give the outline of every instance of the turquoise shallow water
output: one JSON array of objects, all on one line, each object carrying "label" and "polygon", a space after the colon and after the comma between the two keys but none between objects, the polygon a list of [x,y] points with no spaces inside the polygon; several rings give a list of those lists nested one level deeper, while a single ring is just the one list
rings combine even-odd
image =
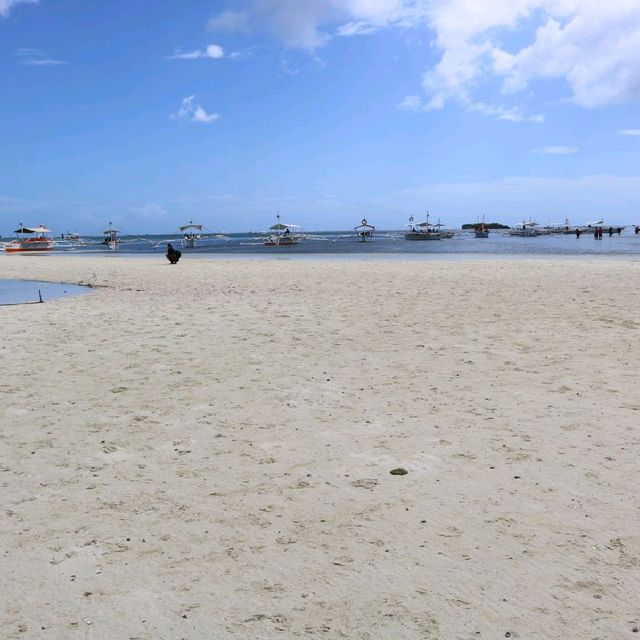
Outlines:
[{"label": "turquoise shallow water", "polygon": [[12,280],[0,279],[0,305],[21,304],[26,303],[39,302],[39,295],[41,295],[43,301],[64,297],[89,293],[91,289],[83,286],[42,282],[38,281]]}]

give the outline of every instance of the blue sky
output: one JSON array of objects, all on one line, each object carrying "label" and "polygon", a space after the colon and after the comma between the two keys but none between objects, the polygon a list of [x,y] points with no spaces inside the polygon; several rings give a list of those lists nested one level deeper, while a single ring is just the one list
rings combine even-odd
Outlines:
[{"label": "blue sky", "polygon": [[610,224],[640,223],[640,4],[635,0],[612,0],[606,5],[590,0],[269,0],[203,1],[137,0],[118,4],[84,0],[0,0],[0,71],[2,79],[0,134],[0,234],[7,236],[19,221],[63,231],[100,232],[109,220],[128,233],[171,232],[191,218],[213,230],[235,231],[268,228],[276,213],[309,229],[350,228],[364,216],[381,228],[398,228],[427,211],[454,226],[480,217],[510,223],[534,216],[541,222],[592,220],[601,216]]}]

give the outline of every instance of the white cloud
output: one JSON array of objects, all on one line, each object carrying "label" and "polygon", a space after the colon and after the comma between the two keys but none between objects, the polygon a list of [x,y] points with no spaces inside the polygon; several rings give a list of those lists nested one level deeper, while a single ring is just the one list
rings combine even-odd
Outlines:
[{"label": "white cloud", "polygon": [[330,35],[327,31],[319,28],[329,20],[332,13],[331,3],[326,0],[307,0],[303,3],[298,0],[257,0],[254,4],[254,11],[255,19],[262,23],[267,25],[269,29],[289,46],[312,50],[324,45],[330,40]]},{"label": "white cloud", "polygon": [[358,21],[356,22],[349,22],[338,27],[336,34],[340,36],[349,36],[366,35],[376,32],[376,27],[369,23],[362,21]]},{"label": "white cloud", "polygon": [[4,17],[8,16],[10,11],[12,7],[18,4],[36,4],[39,0],[0,0],[0,16]]},{"label": "white cloud", "polygon": [[217,120],[221,117],[219,113],[207,113],[205,109],[199,105],[194,103],[195,101],[195,96],[193,95],[183,99],[181,105],[176,113],[171,116],[173,118],[188,121],[194,123],[211,123]]},{"label": "white cloud", "polygon": [[[595,0],[476,0],[472,4],[467,0],[450,0],[434,4],[430,12],[430,23],[436,34],[436,44],[443,56],[433,70],[425,76],[424,86],[428,94],[444,103],[449,99],[463,100],[490,76],[503,80],[503,92],[510,93],[525,90],[534,80],[563,80],[571,91],[571,99],[578,105],[588,108],[640,100],[640,70],[636,62],[640,54],[640,3],[635,0],[610,0],[605,3]],[[510,52],[501,45],[500,37],[514,33],[527,21],[535,20],[537,28],[529,45]]]},{"label": "white cloud", "polygon": [[327,44],[334,33],[341,36],[352,36],[370,34],[381,28],[392,25],[401,26],[412,26],[425,19],[429,0],[249,0],[246,4],[246,9],[239,11],[225,11],[211,18],[209,28],[214,31],[247,31],[250,27],[256,30],[266,29],[281,40],[288,46],[310,50],[314,50]]},{"label": "white cloud", "polygon": [[62,65],[69,64],[66,61],[58,59],[52,58],[43,50],[31,48],[23,48],[18,50],[17,55],[21,60],[21,63],[25,65],[36,66],[41,66]]},{"label": "white cloud", "polygon": [[210,123],[215,121],[219,119],[220,115],[217,113],[208,114],[201,106],[197,106],[193,113],[192,122],[206,123]]},{"label": "white cloud", "polygon": [[[443,108],[449,101],[457,101],[465,108],[495,118],[518,122],[540,122],[542,115],[528,115],[522,106],[495,106],[477,97],[498,82],[506,95],[522,93],[536,82],[556,80],[563,83],[571,100],[579,106],[590,108],[640,100],[640,0],[460,0],[277,0],[245,0],[242,11],[226,11],[210,19],[210,28],[231,31],[252,29],[269,31],[287,46],[312,51],[327,44],[334,35],[351,36],[369,34],[383,28],[421,27],[433,34],[433,45],[440,58],[423,76],[425,96],[420,110],[426,111]],[[525,43],[516,46],[504,44],[510,40]]]},{"label": "white cloud", "polygon": [[215,16],[210,19],[208,25],[209,30],[214,31],[223,31],[238,32],[247,30],[249,22],[249,14],[245,11],[240,11],[226,10]]},{"label": "white cloud", "polygon": [[215,44],[211,44],[206,47],[206,57],[214,59],[218,59],[224,57],[224,51],[222,47]]},{"label": "white cloud", "polygon": [[46,66],[65,65],[69,63],[63,60],[48,58],[39,58],[37,59],[32,59],[24,60],[22,64],[33,66]]},{"label": "white cloud", "polygon": [[578,147],[562,146],[549,146],[536,150],[535,153],[543,154],[548,155],[570,155],[575,153],[578,151]]},{"label": "white cloud", "polygon": [[157,203],[145,203],[141,205],[130,206],[130,211],[136,216],[144,218],[155,218],[167,216],[167,210],[161,205]]},{"label": "white cloud", "polygon": [[[507,107],[500,105],[490,105],[483,102],[474,102],[466,98],[462,98],[461,101],[465,109],[470,112],[476,112],[489,117],[500,120],[517,123],[540,123],[544,122],[544,116],[541,114],[529,114],[518,107]],[[444,105],[444,98],[440,96],[436,96],[427,102],[417,95],[409,95],[404,98],[402,102],[397,105],[398,109],[415,113],[426,112],[441,109]]]},{"label": "white cloud", "polygon": [[629,136],[640,136],[640,129],[623,129],[625,130],[621,130],[618,132],[620,135]]},{"label": "white cloud", "polygon": [[544,115],[540,114],[535,114],[531,115],[526,113],[519,107],[506,107],[499,105],[489,105],[482,102],[477,102],[463,101],[468,111],[477,112],[483,115],[500,120],[517,123],[535,123],[539,124],[544,122]]},{"label": "white cloud", "polygon": [[516,90],[525,88],[535,78],[564,79],[572,90],[574,102],[588,108],[631,101],[640,100],[640,73],[636,61],[640,53],[640,3],[618,0],[605,4],[586,1],[567,16],[561,10],[550,16],[537,31],[534,43],[516,53],[510,61],[506,75],[505,88]]},{"label": "white cloud", "polygon": [[224,57],[224,49],[219,45],[215,44],[211,44],[206,47],[207,48],[184,52],[178,49],[172,55],[168,56],[168,59],[179,59],[183,60],[204,59],[220,59]]},{"label": "white cloud", "polygon": [[[461,101],[466,109],[499,119],[514,122],[541,122],[544,118],[538,114],[529,115],[521,107],[493,106],[473,99],[469,87],[474,84],[478,70],[478,62],[490,55],[495,47],[490,42],[474,42],[478,30],[491,29],[496,21],[495,3],[509,7],[507,0],[413,0],[278,0],[248,0],[242,12],[224,12],[211,19],[210,27],[228,30],[246,29],[251,24],[256,30],[266,29],[290,47],[312,51],[327,44],[334,35],[346,37],[366,35],[388,27],[406,28],[422,26],[425,30],[429,27],[436,32],[436,44],[443,52],[440,63],[424,76],[425,101],[416,96],[410,96],[398,105],[403,110],[419,112],[441,109],[451,97]],[[537,0],[512,0],[512,4],[532,3]],[[487,11],[485,5],[491,5]]]},{"label": "white cloud", "polygon": [[413,112],[417,112],[424,111],[426,107],[420,97],[416,95],[409,95],[404,98],[402,102],[397,105],[399,109],[406,111]]},{"label": "white cloud", "polygon": [[255,53],[256,47],[248,47],[248,48],[235,51],[231,53],[227,56],[230,60],[241,61],[247,60],[253,57]]},{"label": "white cloud", "polygon": [[167,57],[167,59],[180,59],[184,60],[197,59],[201,58],[203,52],[200,50],[195,50],[187,52],[184,52],[180,50],[176,50],[173,54]]}]

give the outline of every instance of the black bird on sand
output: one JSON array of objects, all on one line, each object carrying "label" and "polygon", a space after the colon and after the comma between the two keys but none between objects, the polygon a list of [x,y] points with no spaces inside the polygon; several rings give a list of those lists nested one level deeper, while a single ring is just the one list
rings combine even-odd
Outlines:
[{"label": "black bird on sand", "polygon": [[174,249],[171,243],[168,243],[167,248],[167,252],[166,256],[168,260],[169,260],[171,264],[176,264],[179,260],[181,256],[181,251]]}]

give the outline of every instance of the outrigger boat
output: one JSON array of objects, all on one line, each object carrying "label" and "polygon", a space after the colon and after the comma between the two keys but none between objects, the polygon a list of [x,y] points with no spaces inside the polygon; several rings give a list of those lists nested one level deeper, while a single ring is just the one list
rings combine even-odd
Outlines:
[{"label": "outrigger boat", "polygon": [[203,224],[195,224],[190,220],[189,223],[180,227],[182,235],[181,243],[183,248],[195,248],[198,242],[202,237]]},{"label": "outrigger boat", "polygon": [[483,214],[481,222],[478,216],[477,221],[474,227],[473,231],[476,238],[489,238],[489,228],[485,221],[485,218]]},{"label": "outrigger boat", "polygon": [[485,223],[478,223],[474,228],[474,234],[476,238],[489,238],[489,229]]},{"label": "outrigger boat", "polygon": [[455,235],[455,230],[448,228],[445,224],[441,223],[438,217],[438,222],[432,227],[437,230],[436,233],[438,233],[442,239],[452,239]]},{"label": "outrigger boat", "polygon": [[566,234],[570,233],[575,232],[575,228],[573,231],[570,230],[569,221],[566,217],[564,223],[553,223],[549,222],[547,225],[543,226],[540,231],[542,235],[555,235]]},{"label": "outrigger boat", "polygon": [[263,245],[276,247],[281,246],[290,246],[300,243],[304,237],[299,226],[298,225],[282,223],[280,221],[280,217],[279,213],[276,217],[278,222],[269,229],[275,232],[263,240]]},{"label": "outrigger boat", "polygon": [[109,223],[109,228],[103,232],[104,237],[103,244],[108,246],[112,250],[117,250],[119,246],[120,241],[117,236],[118,232],[113,226],[111,220]]},{"label": "outrigger boat", "polygon": [[20,222],[20,228],[14,231],[19,237],[4,246],[6,252],[10,253],[44,251],[49,251],[54,249],[54,242],[51,237],[46,236],[52,232],[42,225],[35,228],[24,227]]},{"label": "outrigger boat", "polygon": [[358,237],[362,242],[366,242],[367,240],[371,240],[373,236],[373,231],[375,230],[375,226],[368,224],[367,218],[363,218],[360,225],[356,226],[354,229],[356,232]]},{"label": "outrigger boat", "polygon": [[61,234],[61,240],[68,241],[76,242],[80,242],[82,239],[79,233],[73,232],[69,232]]},{"label": "outrigger boat", "polygon": [[519,237],[536,237],[540,235],[540,233],[538,230],[538,224],[532,221],[528,222],[523,221],[522,225],[515,228],[509,230],[509,235]]},{"label": "outrigger boat", "polygon": [[[620,234],[625,228],[625,226],[619,226],[605,225],[604,221],[602,219],[587,223],[579,228],[582,233],[593,233],[596,228],[602,228],[603,232],[612,235],[613,233]],[[608,231],[611,230],[611,233]]]},{"label": "outrigger boat", "polygon": [[406,240],[418,241],[429,240],[441,240],[443,235],[439,232],[434,230],[436,226],[429,223],[429,215],[427,212],[427,218],[425,222],[415,223],[412,215],[409,219],[409,224],[405,226],[410,229],[404,236]]},{"label": "outrigger boat", "polygon": [[[583,225],[576,225],[574,226],[570,225],[568,217],[565,220],[564,225],[550,225],[545,228],[549,229],[551,234],[559,234],[572,235],[577,234],[578,236],[584,233],[593,233],[595,229],[604,225],[603,220],[602,219],[591,222],[584,223]],[[614,227],[616,234],[618,227]],[[625,228],[624,227],[620,227],[621,231]]]}]

